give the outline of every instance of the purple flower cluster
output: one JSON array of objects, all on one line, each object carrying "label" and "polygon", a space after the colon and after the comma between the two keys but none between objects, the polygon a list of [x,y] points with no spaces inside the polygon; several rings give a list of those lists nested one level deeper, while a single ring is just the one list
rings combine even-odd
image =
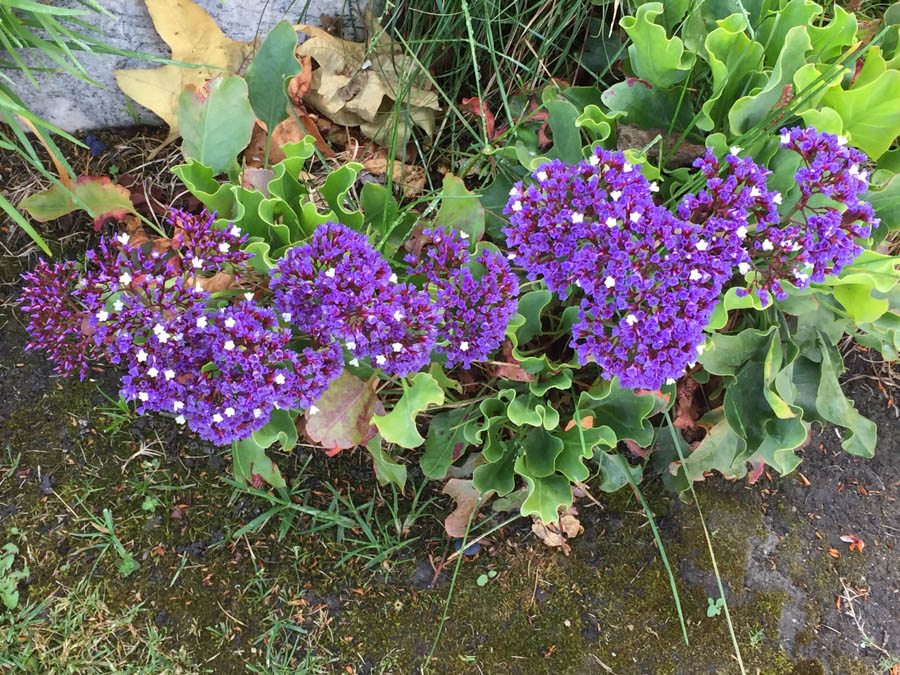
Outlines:
[{"label": "purple flower cluster", "polygon": [[91,314],[85,299],[85,288],[79,285],[79,274],[74,262],[67,261],[50,265],[41,259],[35,269],[23,275],[25,285],[21,298],[21,309],[29,315],[27,330],[31,337],[26,350],[39,349],[46,351],[57,373],[67,376],[77,373],[83,381],[90,363],[98,359],[100,351],[88,336],[90,329],[89,318]]},{"label": "purple flower cluster", "polygon": [[146,312],[145,319],[152,328],[134,344],[127,374],[123,376],[121,394],[127,399],[137,401],[139,413],[152,410],[174,414],[178,423],[185,423],[205,439],[220,445],[245,438],[265,425],[275,407],[286,409],[297,407],[311,408],[343,366],[340,350],[334,346],[321,348],[308,347],[299,353],[287,348],[291,333],[281,328],[274,312],[245,301],[210,311],[202,301],[187,310],[172,314],[163,310]]},{"label": "purple flower cluster", "polygon": [[340,341],[352,356],[351,364],[365,357],[389,375],[404,376],[419,369],[427,363],[434,344],[438,313],[428,294],[407,283],[401,283],[384,258],[371,247],[366,236],[340,224],[326,223],[316,230],[309,242],[290,249],[278,262],[270,281],[275,307],[284,320],[300,327],[324,345]]},{"label": "purple flower cluster", "polygon": [[121,395],[138,403],[138,411],[153,410],[170,413],[205,439],[219,444],[246,437],[266,424],[274,408],[310,407],[342,369],[342,355],[337,345],[310,346],[298,351],[286,348],[292,334],[280,326],[276,314],[253,304],[250,291],[238,304],[213,309],[210,294],[203,289],[205,275],[229,274],[237,278],[249,256],[238,248],[246,241],[237,228],[213,228],[213,217],[176,212],[169,218],[175,232],[170,240],[145,241],[137,245],[126,235],[101,240],[97,248],[86,254],[86,269],[82,275],[71,262],[49,266],[41,262],[33,272],[24,275],[23,309],[30,314],[31,348],[45,348],[61,373],[85,375],[89,362],[100,357],[129,369],[122,381]]},{"label": "purple flower cluster", "polygon": [[[480,275],[474,275],[471,266],[472,258],[468,249],[468,235],[460,231],[437,228],[424,230],[423,235],[431,240],[423,247],[421,259],[408,270],[409,274],[422,274],[434,290],[436,304],[441,313],[440,335],[446,340],[437,345],[436,350],[446,355],[448,368],[460,364],[468,369],[473,362],[484,360],[501,344],[510,319],[517,310],[518,280],[511,270],[506,257],[496,251],[485,249],[474,259],[480,267]],[[416,263],[415,256],[409,255],[406,262]]]},{"label": "purple flower cluster", "polygon": [[543,278],[550,289],[564,297],[578,289],[583,293],[578,321],[573,327],[573,344],[580,361],[596,360],[606,377],[618,377],[622,386],[657,389],[669,378],[677,378],[696,357],[704,329],[719,297],[722,286],[744,255],[736,236],[728,241],[715,236],[714,224],[700,225],[678,218],[652,201],[656,186],[645,179],[638,167],[628,163],[623,154],[597,148],[589,159],[571,166],[556,161],[543,165],[532,176],[536,182],[525,189],[520,182],[513,188],[505,211],[510,217],[510,227],[503,229],[510,247],[531,278]]}]

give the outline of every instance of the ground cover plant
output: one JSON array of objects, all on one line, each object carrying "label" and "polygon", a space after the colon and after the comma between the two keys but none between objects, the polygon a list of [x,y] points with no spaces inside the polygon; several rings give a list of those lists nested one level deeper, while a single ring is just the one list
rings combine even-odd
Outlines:
[{"label": "ground cover plant", "polygon": [[[43,349],[60,374],[85,377],[96,362],[119,368],[121,409],[161,413],[207,442],[230,447],[234,485],[290,504],[291,486],[271,453],[311,441],[329,458],[355,448],[368,454],[380,485],[404,491],[413,465],[457,503],[443,523],[449,536],[461,539],[456,570],[470,541],[488,536],[477,514],[492,498],[497,509],[534,517],[540,538],[565,550],[580,530],[573,499],[628,488],[639,498],[658,543],[661,536],[639,486],[652,473],[687,500],[710,472],[755,483],[771,471],[791,475],[817,426],[834,425],[846,453],[872,458],[878,430],[842,391],[843,354],[851,340],[891,361],[898,355],[898,273],[892,232],[899,227],[896,159],[900,114],[890,102],[900,86],[897,12],[864,23],[842,8],[795,1],[746,7],[703,3],[665,10],[660,3],[643,3],[618,21],[619,31],[583,44],[579,66],[593,83],[553,81],[515,91],[480,89],[475,100],[445,114],[473,133],[447,132],[459,158],[443,174],[441,189],[416,198],[404,185],[360,180],[369,160],[355,155],[315,184],[305,166],[334,152],[311,111],[336,116],[333,94],[375,82],[374,107],[355,106],[343,122],[384,143],[422,133],[408,148],[373,151],[386,167],[426,157],[438,101],[455,103],[459,93],[429,71],[414,43],[370,20],[368,42],[352,45],[313,31],[316,40],[338,40],[342,62],[336,66],[321,47],[297,45],[296,29],[284,21],[267,35],[245,74],[229,73],[187,88],[167,104],[183,140],[184,163],[172,168],[199,206],[170,212],[163,226],[154,226],[114,184],[84,175],[80,183],[97,187],[92,214],[123,219],[78,261],[40,263],[26,275],[21,308],[29,315],[30,349]],[[20,207],[42,222],[77,206],[53,188],[24,200]],[[724,609],[737,664],[745,669],[708,530],[700,516],[717,583],[709,617]],[[564,19],[595,28],[615,7],[597,4]],[[685,643],[688,633],[671,568],[660,545]],[[471,7],[465,6],[467,41],[478,69]],[[293,124],[297,140],[287,143],[277,129]],[[490,110],[500,103],[507,122],[499,127]],[[369,543],[393,534],[368,533]]]}]

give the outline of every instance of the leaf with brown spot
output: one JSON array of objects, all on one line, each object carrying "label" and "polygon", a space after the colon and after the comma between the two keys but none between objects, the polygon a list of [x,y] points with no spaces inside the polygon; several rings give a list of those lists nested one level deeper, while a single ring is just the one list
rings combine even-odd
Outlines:
[{"label": "leaf with brown spot", "polygon": [[471,517],[474,524],[473,511],[477,504],[480,493],[473,485],[472,480],[451,478],[447,482],[442,490],[443,494],[450,496],[455,502],[456,506],[453,512],[445,518],[444,525],[448,536],[455,538],[461,538],[465,536]]},{"label": "leaf with brown spot", "polygon": [[319,411],[311,415],[308,411],[305,415],[306,433],[312,441],[320,444],[333,454],[340,450],[352,448],[366,443],[376,435],[377,430],[371,422],[373,415],[383,415],[385,411],[382,403],[377,399],[374,388],[378,378],[373,377],[365,382],[345,369],[338,378],[331,383],[323,396],[314,404]]}]

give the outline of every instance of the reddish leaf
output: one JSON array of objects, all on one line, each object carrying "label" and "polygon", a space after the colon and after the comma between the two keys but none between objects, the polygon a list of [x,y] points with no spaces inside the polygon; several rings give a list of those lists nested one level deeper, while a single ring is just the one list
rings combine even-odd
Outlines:
[{"label": "reddish leaf", "polygon": [[468,107],[470,112],[480,117],[483,117],[488,139],[492,140],[496,138],[495,125],[495,117],[485,103],[481,102],[478,97],[462,98],[462,105]]},{"label": "reddish leaf", "polygon": [[862,552],[865,545],[864,541],[855,535],[851,534],[845,534],[840,537],[841,541],[845,542],[850,544],[849,549],[851,551],[857,551]]},{"label": "reddish leaf", "polygon": [[[108,218],[122,219],[127,213],[134,213],[134,207],[130,199],[130,191],[120,185],[113,183],[108,176],[98,177],[80,176],[71,187],[72,192],[87,209],[94,220],[94,228],[97,232]],[[67,190],[55,185],[48,190],[31,195],[20,203],[21,208],[25,210],[37,221],[44,222],[55,219],[82,208],[74,203]]]},{"label": "reddish leaf", "polygon": [[316,414],[305,413],[306,433],[312,441],[319,443],[328,450],[330,456],[344,449],[352,448],[365,443],[375,436],[377,429],[371,423],[372,416],[384,414],[384,407],[375,395],[374,387],[376,380],[375,376],[364,382],[346,370],[337,379],[333,381],[326,392],[316,403]]}]

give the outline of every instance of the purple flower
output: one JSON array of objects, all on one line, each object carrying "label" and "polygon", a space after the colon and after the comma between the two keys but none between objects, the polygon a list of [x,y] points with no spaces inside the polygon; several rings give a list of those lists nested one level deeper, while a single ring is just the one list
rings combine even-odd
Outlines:
[{"label": "purple flower", "polygon": [[572,345],[582,363],[595,359],[606,378],[618,377],[622,386],[657,389],[669,378],[678,378],[695,359],[704,337],[703,331],[721,292],[722,284],[732,277],[733,267],[745,256],[738,237],[721,238],[714,223],[697,224],[677,217],[653,202],[654,185],[647,182],[637,166],[630,165],[622,154],[596,148],[591,158],[571,167],[556,161],[543,165],[532,176],[537,182],[525,189],[520,183],[513,190],[505,212],[510,215],[510,226],[504,230],[510,247],[531,278],[541,278],[562,297],[578,291],[582,294],[578,321],[573,327]]},{"label": "purple flower", "polygon": [[403,376],[421,369],[427,362],[434,343],[438,315],[428,294],[407,283],[400,283],[383,256],[372,248],[366,236],[339,224],[327,223],[318,228],[308,243],[290,249],[278,262],[270,281],[275,307],[285,320],[309,333],[322,343],[340,341],[356,359],[370,358],[373,365],[392,375]]},{"label": "purple flower", "polygon": [[79,274],[74,262],[68,261],[49,265],[41,259],[35,269],[23,275],[25,285],[21,296],[22,310],[28,314],[30,320],[27,326],[31,339],[26,346],[26,350],[39,349],[44,350],[55,365],[55,371],[66,376],[78,373],[81,380],[85,377],[90,363],[101,359],[102,353],[89,336],[92,331],[90,319],[105,318],[100,303],[88,301],[84,284],[79,284]]},{"label": "purple flower", "polygon": [[[439,330],[442,340],[435,350],[446,355],[448,368],[459,364],[468,369],[473,362],[485,360],[502,343],[509,321],[517,308],[518,280],[511,270],[507,259],[498,252],[486,249],[479,254],[476,261],[480,267],[480,275],[473,275],[470,256],[464,234],[456,230],[425,229],[423,234],[432,240],[422,248],[422,256],[416,265],[408,270],[408,274],[423,274],[434,290],[435,301],[441,313],[441,326]],[[407,262],[415,262],[414,256],[407,256]]]}]

